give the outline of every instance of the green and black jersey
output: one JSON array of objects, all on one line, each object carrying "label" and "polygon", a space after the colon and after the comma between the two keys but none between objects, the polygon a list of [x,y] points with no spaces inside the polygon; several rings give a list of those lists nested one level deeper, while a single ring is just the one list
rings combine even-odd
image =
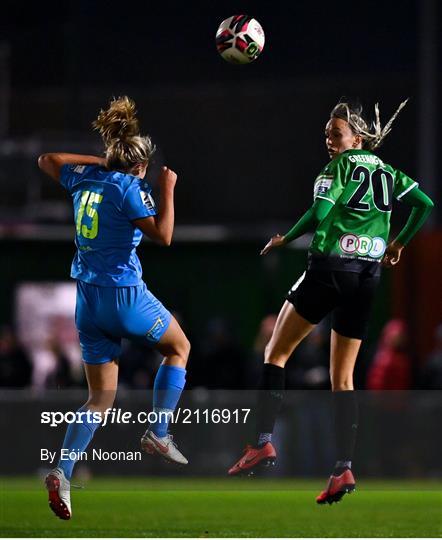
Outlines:
[{"label": "green and black jersey", "polygon": [[343,269],[351,271],[360,271],[367,267],[377,269],[385,251],[389,234],[393,197],[399,200],[419,184],[402,172],[385,163],[378,157],[369,151],[356,149],[346,151],[336,157],[321,171],[314,184],[314,199],[321,198],[333,203],[333,208],[319,224],[314,235],[310,248],[310,266],[319,266],[331,269]]}]

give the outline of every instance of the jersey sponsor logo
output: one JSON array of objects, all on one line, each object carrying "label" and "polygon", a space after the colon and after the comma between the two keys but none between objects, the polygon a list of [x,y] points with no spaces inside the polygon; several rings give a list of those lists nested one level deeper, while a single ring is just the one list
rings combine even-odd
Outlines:
[{"label": "jersey sponsor logo", "polygon": [[321,176],[323,177],[319,177],[314,186],[314,198],[319,197],[317,196],[322,195],[326,194],[332,183],[333,176],[332,178],[332,176],[326,177],[328,176]]},{"label": "jersey sponsor logo", "polygon": [[144,191],[140,191],[140,195],[143,205],[149,210],[153,210],[155,207],[155,203],[150,193],[148,193]]},{"label": "jersey sponsor logo", "polygon": [[85,170],[86,166],[82,165],[78,165],[73,168],[74,172],[79,174],[83,174],[84,170]]},{"label": "jersey sponsor logo", "polygon": [[370,257],[377,258],[381,257],[384,253],[386,248],[386,244],[384,240],[382,238],[378,237],[374,237],[372,240],[372,246],[368,254]]},{"label": "jersey sponsor logo", "polygon": [[372,247],[373,242],[371,237],[364,235],[360,235],[358,238],[358,246],[357,251],[358,255],[365,256],[369,253]]},{"label": "jersey sponsor logo", "polygon": [[351,155],[348,157],[349,161],[353,162],[354,163],[365,163],[384,166],[384,164],[382,160],[376,156],[375,155],[357,154],[355,155]]},{"label": "jersey sponsor logo", "polygon": [[358,235],[350,233],[342,235],[339,241],[339,246],[342,252],[348,255],[354,255],[363,257],[378,258],[384,254],[386,247],[385,241],[380,237],[371,237],[367,235]]},{"label": "jersey sponsor logo", "polygon": [[345,253],[350,254],[355,253],[358,247],[358,243],[359,241],[357,236],[353,234],[345,234],[340,238],[339,243],[341,250]]}]

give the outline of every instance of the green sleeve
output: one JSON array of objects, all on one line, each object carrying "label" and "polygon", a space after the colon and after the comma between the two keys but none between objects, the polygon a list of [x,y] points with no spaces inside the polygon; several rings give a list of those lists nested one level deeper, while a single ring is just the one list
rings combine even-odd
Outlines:
[{"label": "green sleeve", "polygon": [[408,244],[408,243],[421,227],[426,220],[434,205],[433,201],[417,187],[414,187],[399,199],[413,207],[407,222],[395,240],[404,246]]},{"label": "green sleeve", "polygon": [[328,201],[332,204],[335,204],[345,188],[346,173],[347,165],[347,158],[344,156],[340,156],[331,161],[315,181],[314,194],[315,200],[319,198]]},{"label": "green sleeve", "polygon": [[406,196],[409,192],[418,187],[418,183],[401,171],[399,170],[395,170],[394,184],[393,193],[394,197],[398,200],[402,200],[402,198]]},{"label": "green sleeve", "polygon": [[334,203],[322,198],[317,197],[313,205],[284,236],[285,244],[316,228],[319,223],[324,219],[332,208]]}]

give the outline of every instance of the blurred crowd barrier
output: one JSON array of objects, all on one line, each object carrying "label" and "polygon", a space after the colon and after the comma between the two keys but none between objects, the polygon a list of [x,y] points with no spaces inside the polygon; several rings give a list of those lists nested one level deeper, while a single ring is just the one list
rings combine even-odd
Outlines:
[{"label": "blurred crowd barrier", "polygon": [[[84,388],[86,384],[82,363],[82,356],[74,321],[75,301],[75,287],[74,283],[38,284],[33,283],[19,288],[17,296],[17,331],[10,325],[0,326],[0,388],[28,388],[37,395],[52,389]],[[187,376],[187,388],[239,390],[256,388],[261,373],[265,347],[270,340],[277,317],[276,313],[268,314],[258,322],[255,334],[249,346],[243,345],[236,331],[234,318],[215,316],[209,317],[200,332],[189,326],[179,313],[175,312],[175,316],[191,340],[192,347]],[[436,327],[428,356],[420,358],[413,353],[410,328],[402,318],[388,320],[374,341],[363,344],[356,364],[355,377],[356,388],[371,390],[408,390],[417,389],[442,390],[442,324]],[[286,385],[289,390],[326,390],[330,388],[329,372],[330,322],[325,320],[299,345],[286,365]],[[162,357],[147,345],[123,340],[119,366],[119,384],[121,388],[138,390],[151,389]]]}]

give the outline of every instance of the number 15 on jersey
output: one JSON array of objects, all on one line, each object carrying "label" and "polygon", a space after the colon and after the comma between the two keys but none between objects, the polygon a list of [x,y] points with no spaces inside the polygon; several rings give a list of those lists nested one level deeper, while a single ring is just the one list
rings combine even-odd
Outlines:
[{"label": "number 15 on jersey", "polygon": [[[99,219],[97,209],[98,204],[102,201],[103,195],[95,192],[87,191],[83,191],[81,195],[80,205],[76,217],[76,229],[77,235],[89,239],[94,239],[98,233],[98,223]],[[86,223],[83,222],[88,218]]]}]

